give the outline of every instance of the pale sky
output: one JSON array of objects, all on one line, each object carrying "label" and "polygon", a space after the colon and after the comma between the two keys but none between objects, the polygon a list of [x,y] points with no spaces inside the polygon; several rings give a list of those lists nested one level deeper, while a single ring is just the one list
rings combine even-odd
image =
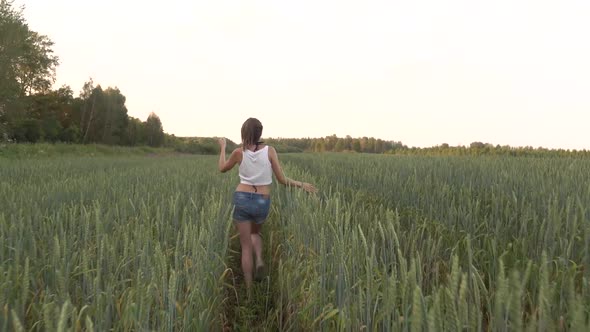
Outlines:
[{"label": "pale sky", "polygon": [[77,95],[90,76],[103,87],[117,86],[126,97],[129,115],[145,120],[152,110],[159,115],[166,132],[181,136],[223,136],[239,142],[241,124],[247,117],[257,117],[263,122],[265,137],[365,136],[400,141],[409,146],[466,145],[474,141],[513,146],[590,149],[590,0],[478,0],[333,1],[311,0],[275,1],[181,0],[155,1],[106,0],[16,0],[15,5],[25,5],[24,15],[32,29],[49,36],[55,43],[54,50],[60,58],[56,86],[70,85]]}]

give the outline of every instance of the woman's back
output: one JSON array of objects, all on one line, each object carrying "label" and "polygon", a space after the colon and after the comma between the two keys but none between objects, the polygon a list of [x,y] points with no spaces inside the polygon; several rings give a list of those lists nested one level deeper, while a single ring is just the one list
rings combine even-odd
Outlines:
[{"label": "woman's back", "polygon": [[269,158],[269,147],[265,145],[264,147],[255,151],[244,149],[242,153],[242,159],[239,168],[240,183],[256,186],[269,185],[272,183],[272,167]]}]

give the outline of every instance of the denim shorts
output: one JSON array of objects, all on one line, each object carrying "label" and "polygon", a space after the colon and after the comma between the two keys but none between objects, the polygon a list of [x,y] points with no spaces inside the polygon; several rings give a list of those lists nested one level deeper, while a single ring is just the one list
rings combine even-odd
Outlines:
[{"label": "denim shorts", "polygon": [[236,191],[233,195],[233,203],[234,207],[233,216],[233,220],[237,223],[251,221],[261,225],[266,219],[270,210],[270,197],[266,195],[254,193]]}]

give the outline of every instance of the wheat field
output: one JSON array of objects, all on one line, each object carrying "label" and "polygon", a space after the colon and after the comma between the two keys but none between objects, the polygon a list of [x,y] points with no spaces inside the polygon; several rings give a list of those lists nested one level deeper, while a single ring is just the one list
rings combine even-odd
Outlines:
[{"label": "wheat field", "polygon": [[231,194],[237,183],[237,173],[219,174],[214,156],[55,156],[0,160],[0,331],[220,331],[224,330],[343,331],[590,331],[590,160],[582,158],[457,157],[327,154],[281,154],[287,176],[316,184],[320,191],[316,196],[274,185],[271,214],[263,230],[269,277],[254,286],[253,298],[246,298],[239,267],[239,247],[231,221]]}]

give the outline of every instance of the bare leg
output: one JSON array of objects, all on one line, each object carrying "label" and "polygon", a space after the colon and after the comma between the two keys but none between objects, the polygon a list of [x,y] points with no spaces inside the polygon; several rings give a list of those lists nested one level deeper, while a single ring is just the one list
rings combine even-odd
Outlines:
[{"label": "bare leg", "polygon": [[251,287],[253,277],[252,274],[253,268],[252,245],[251,234],[253,222],[240,222],[235,225],[239,232],[241,248],[241,263],[245,281],[247,288]]},{"label": "bare leg", "polygon": [[260,235],[262,225],[260,224],[252,223],[251,240],[254,250],[256,257],[256,267],[258,267],[264,265],[263,259],[262,256],[262,242],[261,233]]}]

